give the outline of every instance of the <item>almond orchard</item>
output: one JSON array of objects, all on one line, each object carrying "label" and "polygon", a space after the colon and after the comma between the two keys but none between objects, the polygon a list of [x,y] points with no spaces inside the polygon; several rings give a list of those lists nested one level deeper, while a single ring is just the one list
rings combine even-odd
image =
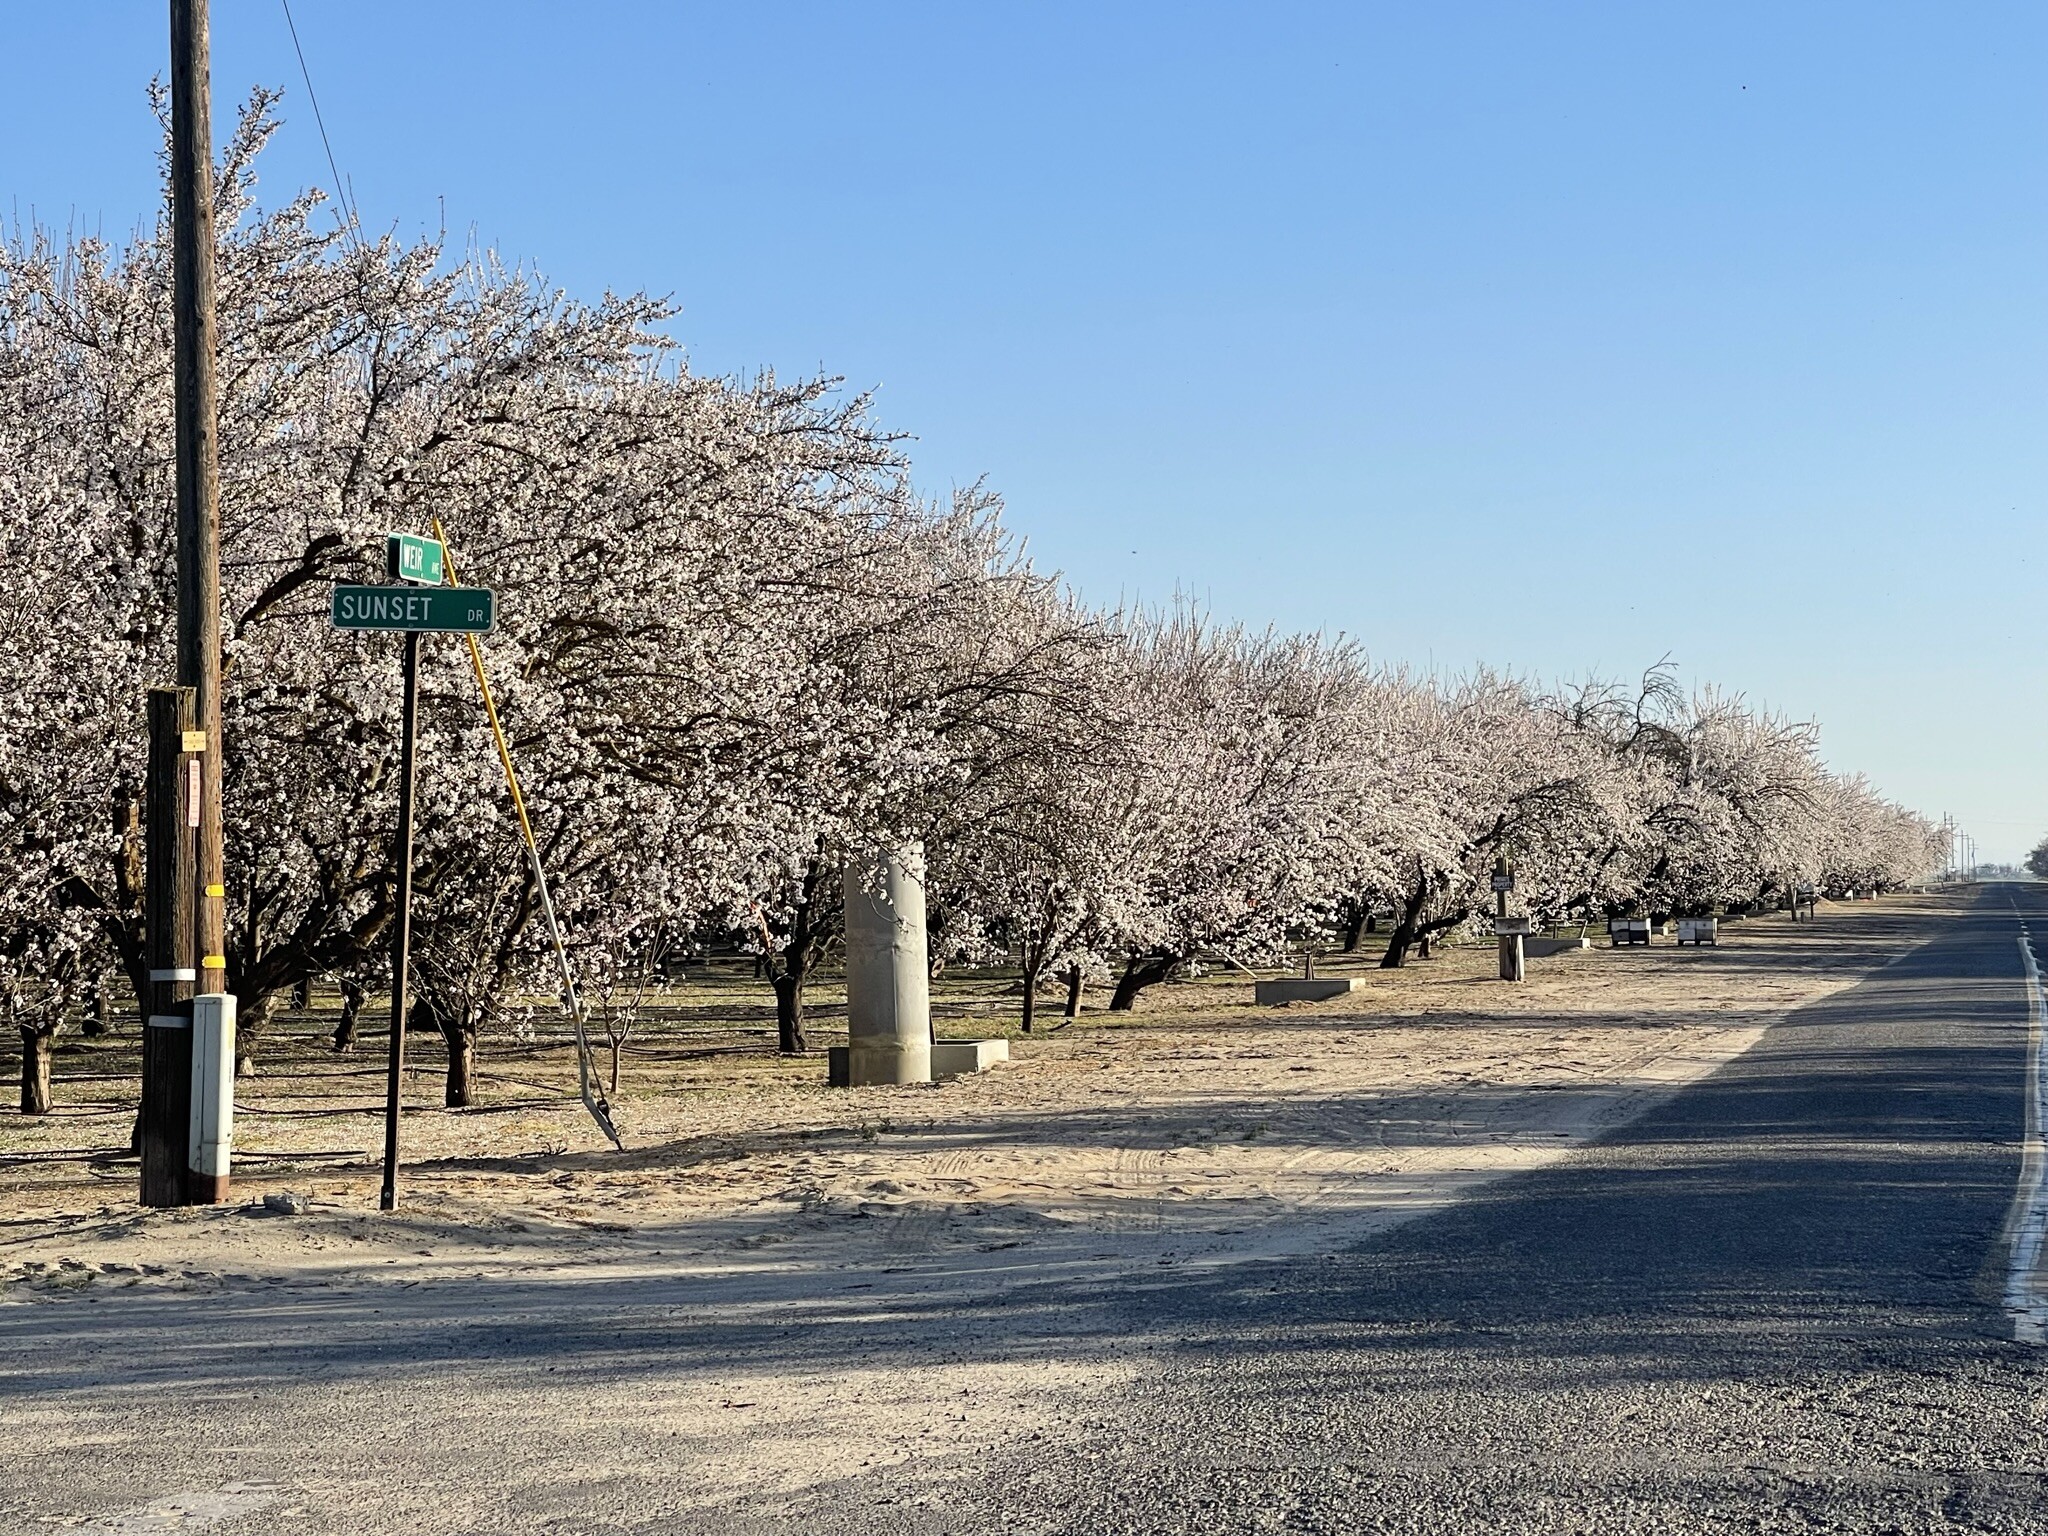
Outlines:
[{"label": "almond orchard", "polygon": [[[1194,608],[1100,610],[1030,560],[986,487],[921,494],[900,440],[834,380],[700,377],[665,330],[672,310],[641,294],[580,303],[487,252],[326,229],[317,193],[265,208],[255,189],[273,101],[248,104],[217,179],[228,983],[242,1004],[241,1049],[261,1057],[267,1021],[309,977],[381,988],[393,916],[398,693],[390,638],[331,630],[325,600],[333,582],[381,580],[384,535],[444,525],[464,578],[497,589],[500,620],[483,647],[579,975],[598,997],[660,958],[734,947],[760,955],[784,1052],[806,1050],[805,991],[838,938],[841,870],[864,851],[916,842],[926,851],[934,960],[1021,964],[1026,1028],[1040,990],[1109,986],[1111,1009],[1202,967],[1271,965],[1309,945],[1384,934],[1388,967],[1490,913],[1496,860],[1513,862],[1516,908],[1545,927],[1776,904],[1793,887],[1881,892],[1926,877],[1943,858],[1937,828],[1821,760],[1815,727],[1753,708],[1737,693],[1681,690],[1661,664],[1634,681],[1550,685],[1507,669],[1434,676],[1375,661],[1356,639],[1246,629]],[[24,1109],[47,1109],[51,1040],[143,991],[143,698],[173,673],[175,588],[169,219],[128,246],[23,231],[0,254],[0,613],[13,642],[0,655],[0,1001],[24,1041]],[[466,1103],[477,1044],[553,991],[534,889],[465,650],[425,646],[414,928],[419,1022],[449,1043],[448,1102]]]}]

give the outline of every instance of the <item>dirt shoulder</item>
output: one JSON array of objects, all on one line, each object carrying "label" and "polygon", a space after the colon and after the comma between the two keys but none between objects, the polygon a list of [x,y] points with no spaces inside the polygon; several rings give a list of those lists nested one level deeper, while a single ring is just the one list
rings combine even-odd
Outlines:
[{"label": "dirt shoulder", "polygon": [[[353,1057],[324,1048],[329,1022],[317,1009],[265,1044],[263,1074],[242,1085],[235,1206],[148,1214],[133,1206],[134,1163],[122,1160],[134,1098],[132,1041],[75,1042],[60,1059],[56,1115],[0,1122],[0,1275],[17,1301],[82,1287],[402,1284],[462,1277],[697,1276],[705,1300],[804,1296],[855,1271],[973,1287],[1080,1272],[1236,1262],[1332,1247],[1448,1201],[1482,1180],[1546,1163],[1739,1053],[1787,1011],[1851,984],[1912,946],[1951,906],[1928,895],[1824,907],[1811,925],[1770,918],[1725,925],[1719,948],[1592,949],[1531,962],[1524,986],[1496,982],[1491,948],[1457,948],[1400,972],[1359,969],[1364,987],[1330,1003],[1261,1009],[1235,972],[1158,991],[1132,1016],[1088,1012],[1076,1026],[1014,1040],[1012,1064],[938,1086],[828,1090],[822,1057],[776,1059],[747,989],[714,973],[682,983],[629,1042],[619,1100],[628,1151],[605,1149],[575,1101],[573,1056],[551,1038],[487,1044],[482,1106],[443,1111],[431,1056],[409,1084],[403,1211],[376,1213],[382,1038],[368,1034]],[[998,974],[944,984],[942,1034],[1002,1033],[1016,1006]],[[311,1201],[300,1216],[262,1214],[261,1195],[288,1189]]]}]

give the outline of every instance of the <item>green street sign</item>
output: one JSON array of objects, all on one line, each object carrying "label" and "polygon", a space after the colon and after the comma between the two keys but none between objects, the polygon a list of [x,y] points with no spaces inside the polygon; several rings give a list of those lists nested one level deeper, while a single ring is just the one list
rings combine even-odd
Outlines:
[{"label": "green street sign", "polygon": [[387,574],[393,579],[435,586],[444,582],[444,546],[437,540],[400,533],[391,533],[387,542]]},{"label": "green street sign", "polygon": [[495,619],[495,593],[487,588],[337,585],[332,589],[331,623],[334,628],[360,630],[482,633],[492,629]]}]

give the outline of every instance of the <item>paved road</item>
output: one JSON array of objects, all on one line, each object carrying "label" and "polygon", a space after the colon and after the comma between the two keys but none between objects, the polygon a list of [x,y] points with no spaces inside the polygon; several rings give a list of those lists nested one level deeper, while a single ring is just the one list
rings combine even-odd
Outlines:
[{"label": "paved road", "polygon": [[1854,988],[1794,1014],[1745,1057],[1562,1166],[1495,1185],[1477,1199],[1336,1260],[1147,1297],[1139,1324],[1182,1339],[1167,1369],[1083,1462],[1011,1458],[896,1525],[905,1530],[1431,1532],[2048,1531],[2048,1351],[2014,1342],[2002,1231],[2015,1195],[2025,1117],[2028,1018],[2015,902],[2048,941],[2048,890],[1990,886],[1934,939]]},{"label": "paved road", "polygon": [[[242,1294],[121,1306],[60,1302],[0,1310],[0,1530],[51,1530],[50,1516],[102,1515],[84,1530],[355,1531],[937,1532],[2048,1532],[2048,1350],[2013,1342],[2004,1230],[2020,1171],[2029,1026],[2015,900],[2048,950],[2048,891],[1993,886],[1889,968],[1780,1024],[1749,1054],[1583,1153],[1342,1255],[1094,1290],[882,1298],[866,1313],[694,1313],[659,1282],[591,1287],[478,1286],[456,1318],[389,1294]],[[691,1499],[664,1406],[732,1393],[732,1380],[863,1368],[884,1381],[938,1355],[1001,1372],[1045,1361],[1145,1361],[1130,1388],[1075,1397],[1081,1420],[1038,1417],[982,1453],[756,1492],[715,1511]],[[105,1517],[170,1487],[196,1490],[177,1522]]]}]

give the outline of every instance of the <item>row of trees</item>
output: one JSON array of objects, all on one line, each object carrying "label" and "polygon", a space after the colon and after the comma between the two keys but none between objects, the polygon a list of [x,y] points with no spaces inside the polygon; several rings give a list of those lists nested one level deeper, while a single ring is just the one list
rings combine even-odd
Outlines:
[{"label": "row of trees", "polygon": [[[1021,956],[1027,1024],[1040,983],[1112,983],[1112,1007],[1215,957],[1250,967],[1314,935],[1386,918],[1390,966],[1472,916],[1495,855],[1514,856],[1527,909],[1548,923],[1759,900],[1793,879],[1876,888],[1919,877],[1939,855],[1932,827],[1819,762],[1813,730],[1713,692],[1684,696],[1658,668],[1637,684],[1546,689],[1505,672],[1433,677],[1375,664],[1350,640],[1249,632],[1189,610],[1099,612],[1030,564],[979,486],[934,504],[916,494],[898,443],[829,380],[700,378],[661,332],[668,310],[642,295],[581,304],[480,253],[323,231],[312,193],[267,211],[254,202],[254,163],[273,123],[263,96],[246,109],[218,177],[229,973],[248,1041],[307,976],[375,984],[388,946],[397,711],[395,645],[326,626],[330,583],[380,579],[384,532],[445,522],[466,578],[498,589],[502,624],[485,649],[580,966],[601,997],[658,954],[736,942],[765,956],[785,1050],[804,1049],[804,987],[837,936],[840,872],[852,852],[917,840],[928,850],[934,954],[946,961]],[[32,1080],[61,1021],[102,1008],[113,977],[144,979],[140,879],[144,691],[174,672],[169,242],[164,227],[124,248],[22,232],[0,258],[0,623],[15,642],[0,653],[0,1003],[21,1028]],[[416,912],[421,1018],[449,1042],[449,1103],[468,1101],[477,1035],[541,980],[534,896],[461,647],[426,646]]]}]

